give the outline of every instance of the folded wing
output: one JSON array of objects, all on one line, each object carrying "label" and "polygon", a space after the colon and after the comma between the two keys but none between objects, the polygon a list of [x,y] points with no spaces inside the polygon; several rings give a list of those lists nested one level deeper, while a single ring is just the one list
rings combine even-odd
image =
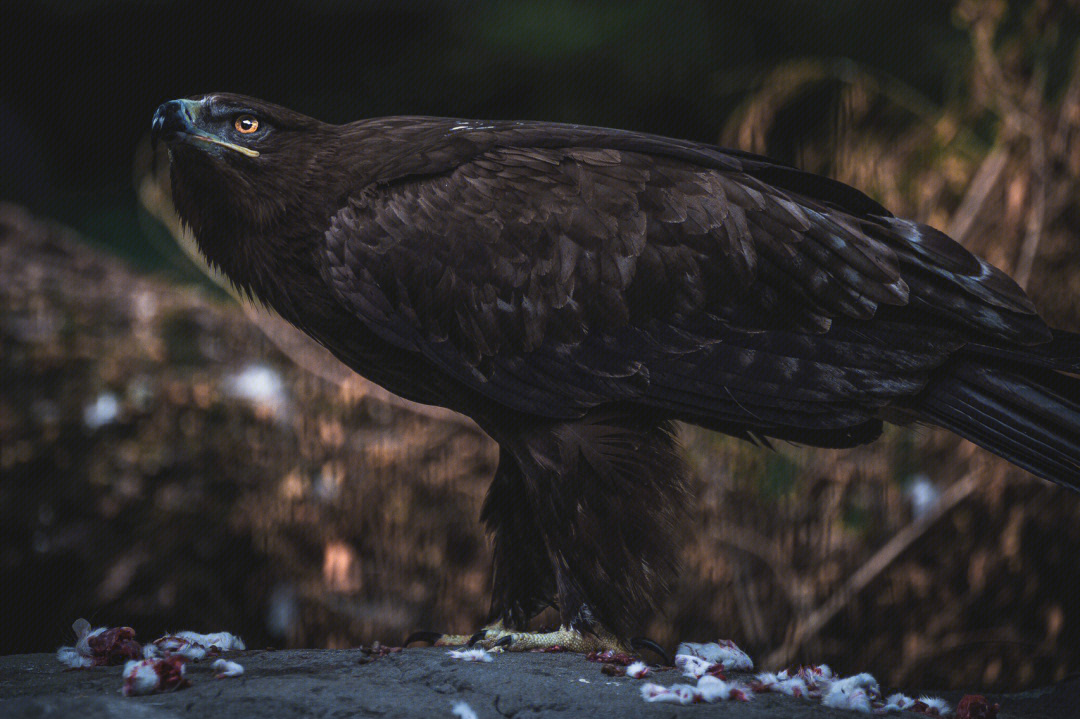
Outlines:
[{"label": "folded wing", "polygon": [[602,403],[632,402],[738,434],[764,435],[831,446],[864,441],[880,430],[879,408],[923,389],[930,371],[972,339],[1003,347],[1039,342],[1050,337],[1023,293],[1011,280],[932,228],[894,218],[854,190],[749,156],[627,133],[536,143],[520,132],[501,143],[484,142],[474,153],[434,172],[410,171],[358,192],[336,215],[328,231],[323,274],[339,301],[385,340],[416,353],[462,383],[514,410],[550,417],[574,417]]}]

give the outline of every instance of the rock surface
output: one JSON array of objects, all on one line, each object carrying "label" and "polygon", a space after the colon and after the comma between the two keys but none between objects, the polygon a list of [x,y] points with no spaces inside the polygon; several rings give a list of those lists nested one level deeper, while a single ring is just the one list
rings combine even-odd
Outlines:
[{"label": "rock surface", "polygon": [[[191,687],[171,693],[127,698],[120,696],[121,666],[68,671],[50,654],[0,656],[0,716],[10,719],[49,717],[115,717],[159,719],[195,715],[202,719],[256,717],[452,717],[453,704],[464,700],[481,719],[501,717],[569,717],[598,716],[690,717],[721,716],[733,719],[761,717],[859,717],[857,713],[826,708],[813,701],[772,694],[756,695],[753,701],[683,706],[644,703],[640,695],[641,680],[603,675],[600,666],[574,654],[501,654],[492,663],[471,663],[450,659],[443,648],[414,648],[369,661],[361,650],[299,650],[231,652],[228,657],[244,665],[244,675],[234,679],[215,679],[211,661],[187,665]],[[991,698],[1002,704],[999,719],[1061,719],[1075,717],[1080,680],[1071,680],[1044,690]],[[650,679],[664,685],[684,681],[675,669],[654,674]],[[905,713],[890,715],[915,719],[919,714]],[[959,694],[945,695],[954,707]]]}]

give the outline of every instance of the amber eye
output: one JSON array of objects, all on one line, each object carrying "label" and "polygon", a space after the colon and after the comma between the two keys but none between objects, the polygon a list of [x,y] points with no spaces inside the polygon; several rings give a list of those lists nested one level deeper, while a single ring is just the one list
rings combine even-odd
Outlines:
[{"label": "amber eye", "polygon": [[251,134],[257,131],[259,127],[259,123],[257,119],[251,115],[242,115],[237,117],[234,123],[235,130],[242,134]]}]

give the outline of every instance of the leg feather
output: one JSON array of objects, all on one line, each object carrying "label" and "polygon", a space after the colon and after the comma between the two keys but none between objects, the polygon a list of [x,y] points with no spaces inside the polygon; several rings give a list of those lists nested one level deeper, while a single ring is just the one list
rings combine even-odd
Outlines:
[{"label": "leg feather", "polygon": [[624,640],[646,619],[666,591],[677,570],[677,551],[687,495],[687,476],[670,423],[631,413],[599,412],[577,421],[533,427],[522,435],[520,444],[509,448],[518,461],[534,528],[539,532],[555,577],[556,601],[565,626],[591,633],[601,628]]},{"label": "leg feather", "polygon": [[523,630],[530,619],[555,601],[555,579],[543,539],[543,530],[537,523],[529,492],[517,460],[505,450],[502,450],[497,470],[481,511],[481,516],[493,538],[492,600],[489,621],[497,622],[509,629]]}]

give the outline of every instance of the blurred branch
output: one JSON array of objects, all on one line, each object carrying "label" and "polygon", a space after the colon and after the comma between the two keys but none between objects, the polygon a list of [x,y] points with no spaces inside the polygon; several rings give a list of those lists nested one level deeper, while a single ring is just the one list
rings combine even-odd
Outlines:
[{"label": "blurred branch", "polygon": [[[1070,168],[1070,134],[1077,124],[1078,107],[1080,103],[1080,50],[1074,52],[1071,77],[1061,100],[1056,117],[1052,117],[1045,97],[1047,70],[1044,63],[1037,62],[1030,73],[1030,78],[1025,84],[1017,72],[1007,73],[994,42],[1007,11],[1006,4],[999,2],[972,2],[968,0],[959,6],[957,14],[968,27],[974,51],[974,70],[987,92],[994,110],[1004,122],[1003,135],[1004,145],[1015,144],[1012,139],[1023,136],[1028,140],[1023,166],[1030,178],[1028,198],[1029,204],[1024,231],[1013,274],[1019,285],[1027,288],[1038,252],[1048,225],[1055,221],[1074,199],[1077,167]],[[977,212],[972,213],[965,203],[954,222],[958,229],[969,230]],[[1054,172],[1060,167],[1066,172]]]},{"label": "blurred branch", "polygon": [[730,548],[757,558],[768,567],[785,594],[791,606],[797,611],[800,604],[797,599],[798,595],[798,580],[791,570],[789,559],[771,549],[773,542],[770,538],[747,528],[725,523],[716,534],[717,541]]},{"label": "blurred branch", "polygon": [[[724,74],[717,83],[720,91],[726,93],[735,90],[749,91],[747,98],[730,115],[721,134],[722,142],[735,144],[742,149],[764,151],[763,136],[772,124],[777,112],[799,94],[818,83],[832,81],[851,86],[861,83],[867,91],[885,98],[890,104],[909,113],[912,117],[927,123],[933,123],[940,119],[943,108],[912,86],[881,70],[849,58],[811,58],[797,59],[772,66],[766,70],[741,70]],[[967,154],[981,153],[984,143],[965,126],[953,127],[953,138]]]},{"label": "blurred branch", "polygon": [[[1070,146],[1070,135],[1074,134],[1080,126],[1080,46],[1074,53],[1073,65],[1070,80],[1062,96],[1054,135],[1051,144],[1051,152],[1056,156],[1067,157]],[[1074,173],[1080,168],[1072,167]]]},{"label": "blurred branch", "polygon": [[1040,133],[1032,133],[1030,150],[1034,187],[1032,202],[1028,215],[1027,225],[1013,277],[1021,287],[1027,288],[1032,268],[1043,234],[1047,212],[1047,188],[1049,172],[1044,141]]},{"label": "blurred branch", "polygon": [[905,682],[918,666],[946,654],[977,644],[1017,644],[1032,648],[1036,646],[1036,642],[1025,642],[1020,634],[1013,626],[1007,625],[993,628],[951,633],[936,641],[930,649],[910,654],[896,670],[897,676],[902,678],[901,683]]},{"label": "blurred branch", "polygon": [[1009,160],[1009,151],[1002,145],[997,145],[985,158],[976,172],[960,205],[954,214],[947,228],[947,234],[962,243],[967,236],[981,212],[991,192],[998,182]]},{"label": "blurred branch", "polygon": [[787,641],[769,655],[763,664],[768,667],[785,666],[791,662],[802,645],[823,629],[825,625],[847,606],[850,601],[864,589],[934,525],[974,491],[979,484],[975,474],[970,473],[944,491],[933,509],[914,521],[895,535],[855,572],[846,581],[836,592],[799,622]]}]

